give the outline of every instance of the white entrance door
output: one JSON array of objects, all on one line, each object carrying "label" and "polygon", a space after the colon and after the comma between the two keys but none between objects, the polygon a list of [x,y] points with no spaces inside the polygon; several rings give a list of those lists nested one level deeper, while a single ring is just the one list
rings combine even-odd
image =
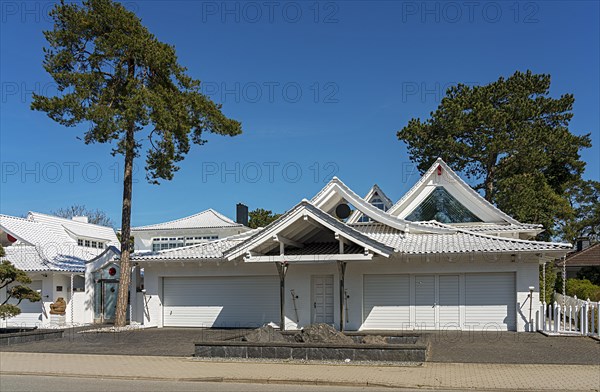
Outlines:
[{"label": "white entrance door", "polygon": [[321,276],[312,276],[312,294],[313,304],[312,319],[314,323],[319,323],[334,324],[334,318],[333,275],[325,275]]},{"label": "white entrance door", "polygon": [[435,279],[435,275],[415,275],[415,329],[435,329],[436,325],[436,312]]},{"label": "white entrance door", "polygon": [[516,330],[516,304],[515,277],[514,273],[491,273],[489,274],[465,274],[465,281],[466,298],[465,309],[465,327],[477,330]]},{"label": "white entrance door", "polygon": [[381,275],[369,274],[363,276],[363,323],[360,329],[387,330],[404,329],[409,327],[410,319],[410,284],[409,275]]},{"label": "white entrance door", "polygon": [[460,321],[460,312],[459,275],[440,275],[439,277],[437,309],[438,317],[438,329],[444,330],[461,328]]},{"label": "white entrance door", "polygon": [[270,322],[279,323],[279,279],[275,276],[234,276],[222,277],[165,277],[163,281],[163,325],[175,327],[200,327],[255,328]]}]

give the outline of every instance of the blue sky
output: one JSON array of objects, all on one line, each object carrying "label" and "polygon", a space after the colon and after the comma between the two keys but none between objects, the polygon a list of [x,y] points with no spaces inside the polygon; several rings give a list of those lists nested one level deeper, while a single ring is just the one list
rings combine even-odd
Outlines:
[{"label": "blue sky", "polygon": [[[406,148],[395,136],[411,117],[425,117],[436,108],[447,86],[457,83],[485,84],[520,70],[552,74],[552,96],[573,92],[576,99],[571,129],[576,134],[591,132],[594,146],[581,154],[587,163],[585,178],[600,179],[600,80],[600,9],[597,1],[476,2],[368,1],[317,2],[124,1],[159,39],[175,45],[181,63],[189,68],[189,74],[203,81],[205,93],[223,104],[225,113],[243,123],[244,135],[233,138],[210,135],[205,146],[193,148],[173,180],[157,186],[144,182],[143,160],[138,158],[132,217],[134,226],[178,218],[211,207],[233,217],[237,202],[281,212],[305,198],[310,198],[335,174],[361,195],[375,182],[395,201],[420,177],[407,157]],[[57,91],[42,67],[43,31],[52,27],[46,13],[54,3],[1,1],[1,70],[0,149],[2,168],[0,183],[0,212],[19,216],[30,210],[47,212],[76,203],[104,210],[120,225],[122,157],[111,157],[109,145],[85,145],[78,139],[85,127],[64,129],[39,112],[30,111],[31,92],[50,94]]]}]

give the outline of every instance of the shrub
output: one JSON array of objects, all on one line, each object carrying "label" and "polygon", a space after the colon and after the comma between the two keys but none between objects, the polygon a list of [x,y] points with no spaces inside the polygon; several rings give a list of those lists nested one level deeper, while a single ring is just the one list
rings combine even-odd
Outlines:
[{"label": "shrub", "polygon": [[584,279],[568,279],[566,283],[566,289],[567,295],[572,296],[577,296],[578,299],[587,300],[588,298],[593,302],[600,301],[600,286],[593,284],[590,280]]}]

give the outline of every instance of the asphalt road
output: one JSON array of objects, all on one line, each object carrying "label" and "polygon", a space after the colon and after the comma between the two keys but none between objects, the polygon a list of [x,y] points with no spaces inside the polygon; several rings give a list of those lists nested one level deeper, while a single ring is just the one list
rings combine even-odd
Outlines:
[{"label": "asphalt road", "polygon": [[[356,387],[322,386],[273,384],[269,385],[250,383],[246,384],[230,383],[157,381],[87,378],[63,377],[2,375],[0,379],[0,388],[1,392],[18,391],[42,391],[46,392],[59,391],[63,392],[122,391],[134,392],[169,391],[177,391],[244,392],[261,392],[267,390],[275,390],[279,392],[293,392],[298,391],[317,392],[350,392],[357,391],[380,392],[389,392],[390,388]],[[411,391],[404,388],[403,391]]]}]

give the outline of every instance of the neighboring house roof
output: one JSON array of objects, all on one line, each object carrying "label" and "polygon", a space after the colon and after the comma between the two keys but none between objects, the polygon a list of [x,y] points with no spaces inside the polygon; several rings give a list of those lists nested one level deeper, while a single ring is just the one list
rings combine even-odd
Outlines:
[{"label": "neighboring house roof", "polygon": [[42,272],[46,271],[67,272],[82,273],[85,269],[83,259],[70,255],[58,254],[54,254],[49,258],[39,247],[28,245],[17,245],[11,246],[5,248],[5,255],[1,260],[8,260],[17,268],[27,272]]},{"label": "neighboring house roof", "polygon": [[[594,266],[600,266],[600,243],[596,243],[580,251],[571,253],[567,256],[565,261],[567,266],[577,267]],[[563,263],[558,263],[561,265]]]},{"label": "neighboring house roof", "polygon": [[77,238],[82,237],[105,242],[107,246],[118,246],[118,240],[116,234],[112,228],[76,221],[31,211],[26,219],[4,215],[0,215],[0,229],[19,240],[15,244],[5,247],[6,256],[2,259],[11,261],[18,268],[29,272],[41,271],[83,272],[85,262],[96,257],[101,250],[97,248],[90,248],[78,245]]},{"label": "neighboring house roof", "polygon": [[[495,217],[495,223],[506,222],[515,225],[520,225],[522,224],[502,211],[484,198],[451,169],[440,157],[434,163],[412,188],[393,206],[389,209],[388,213],[397,216],[406,216],[412,212],[414,205],[421,201],[435,188],[431,186],[440,178],[444,181],[443,185],[451,194],[460,193],[469,199],[473,213],[483,219],[483,213],[489,217]],[[440,168],[442,174],[438,175],[438,168]],[[427,192],[426,187],[432,188]]]},{"label": "neighboring house roof", "polygon": [[199,213],[186,217],[162,223],[150,225],[134,227],[130,230],[135,231],[158,230],[196,229],[199,228],[215,228],[238,227],[243,227],[243,225],[235,222],[222,214],[212,209],[208,209]]},{"label": "neighboring house roof", "polygon": [[19,240],[28,244],[33,245],[45,243],[53,237],[52,233],[43,225],[32,220],[0,214],[0,228]]},{"label": "neighboring house roof", "polygon": [[250,236],[261,229],[255,229],[250,231],[218,240],[203,243],[189,246],[169,249],[158,251],[136,252],[130,257],[134,261],[162,261],[193,260],[217,260],[223,258],[223,253],[244,241]]},{"label": "neighboring house roof", "polygon": [[112,244],[118,244],[119,242],[114,229],[110,227],[89,223],[74,220],[36,212],[29,212],[28,218],[43,225],[49,229],[55,231],[58,236],[65,236],[65,229],[76,237],[83,237],[104,240]]},{"label": "neighboring house roof", "polygon": [[[386,207],[386,210],[392,207],[393,202],[381,189],[376,183],[373,186],[364,198],[365,201],[369,203],[373,203],[373,201],[376,197],[380,198]],[[348,218],[347,223],[351,224],[356,222],[364,215],[358,210],[354,210],[351,216]]]}]

